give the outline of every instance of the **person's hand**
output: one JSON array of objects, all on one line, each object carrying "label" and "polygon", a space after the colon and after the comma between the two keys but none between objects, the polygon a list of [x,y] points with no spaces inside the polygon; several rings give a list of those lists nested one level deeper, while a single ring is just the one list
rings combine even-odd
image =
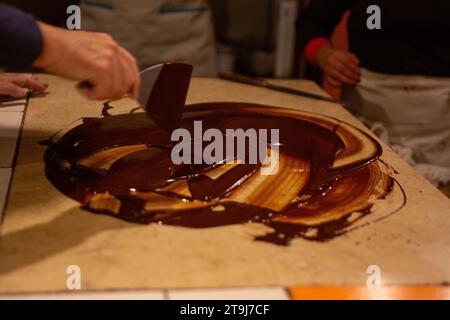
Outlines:
[{"label": "person's hand", "polygon": [[0,95],[5,95],[10,96],[16,98],[22,98],[26,96],[29,90],[31,90],[40,93],[44,92],[48,86],[47,84],[39,80],[34,76],[31,77],[23,75],[18,74],[0,73]]},{"label": "person's hand", "polygon": [[355,85],[360,82],[361,73],[360,72],[359,59],[352,53],[346,51],[334,49],[330,46],[323,46],[318,52],[315,58],[316,63],[324,73],[326,81],[333,86],[338,87],[344,84]]},{"label": "person's hand", "polygon": [[41,56],[35,61],[33,65],[44,69],[49,72],[82,83],[78,87],[79,91],[89,99],[100,100],[121,98],[124,94],[129,94],[135,98],[138,97],[140,77],[138,67],[135,59],[130,53],[120,46],[108,34],[79,31],[70,31],[50,26],[40,22],[39,23],[43,36],[43,50]]}]

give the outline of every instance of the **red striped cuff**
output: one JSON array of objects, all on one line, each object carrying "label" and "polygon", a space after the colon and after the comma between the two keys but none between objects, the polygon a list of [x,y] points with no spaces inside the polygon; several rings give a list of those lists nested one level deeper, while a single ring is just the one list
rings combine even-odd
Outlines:
[{"label": "red striped cuff", "polygon": [[319,37],[313,39],[308,42],[304,50],[304,55],[308,62],[310,63],[314,63],[314,59],[319,50],[324,46],[329,45],[330,41],[326,38],[323,38]]}]

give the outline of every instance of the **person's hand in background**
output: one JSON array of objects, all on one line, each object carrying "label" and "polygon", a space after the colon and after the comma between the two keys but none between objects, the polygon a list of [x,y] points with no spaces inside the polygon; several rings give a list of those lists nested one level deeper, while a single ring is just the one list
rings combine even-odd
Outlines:
[{"label": "person's hand in background", "polygon": [[344,84],[355,85],[359,83],[361,75],[360,72],[360,63],[358,58],[351,52],[335,49],[329,45],[321,47],[314,59],[316,63],[324,73],[326,81],[333,86],[338,87]]},{"label": "person's hand in background", "polygon": [[[138,67],[135,59],[130,53],[120,46],[107,34],[78,31],[70,31],[54,27],[40,22],[39,26],[43,37],[43,46],[41,55],[32,65],[41,68],[51,73],[78,81],[83,84],[77,87],[83,95],[90,99],[99,100],[121,98],[124,94],[129,94],[135,98],[138,98],[140,80]],[[87,83],[90,85],[82,85]]]},{"label": "person's hand in background", "polygon": [[34,91],[40,93],[44,92],[48,86],[47,84],[37,79],[37,77],[33,76],[32,77],[18,74],[0,73],[0,95],[5,95],[10,96],[16,98],[22,98],[26,96],[29,90]]}]

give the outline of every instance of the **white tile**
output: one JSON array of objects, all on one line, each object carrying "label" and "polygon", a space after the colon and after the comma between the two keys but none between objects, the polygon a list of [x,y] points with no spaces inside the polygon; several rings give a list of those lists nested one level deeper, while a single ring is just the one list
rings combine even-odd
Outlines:
[{"label": "white tile", "polygon": [[164,291],[160,290],[151,290],[149,291],[109,291],[73,292],[47,293],[37,294],[22,294],[0,295],[0,300],[165,300]]},{"label": "white tile", "polygon": [[169,300],[288,300],[289,298],[285,289],[280,287],[269,287],[265,288],[255,288],[211,289],[197,289],[187,290],[183,289],[175,290],[169,290],[168,293]]},{"label": "white tile", "polygon": [[17,140],[20,129],[23,113],[21,112],[0,112],[0,167],[11,167],[14,156],[17,143]]},{"label": "white tile", "polygon": [[0,100],[0,112],[23,112],[25,108],[27,101],[26,99],[15,99],[17,100],[11,99],[2,99],[4,100]]},{"label": "white tile", "polygon": [[1,226],[2,217],[4,206],[6,203],[6,198],[9,187],[9,184],[11,176],[12,169],[0,168],[0,224]]}]

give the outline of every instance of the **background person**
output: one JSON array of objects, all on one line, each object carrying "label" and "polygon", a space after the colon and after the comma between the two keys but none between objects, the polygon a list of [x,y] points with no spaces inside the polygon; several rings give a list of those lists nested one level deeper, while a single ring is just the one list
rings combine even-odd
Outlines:
[{"label": "background person", "polygon": [[[444,184],[450,182],[450,43],[448,39],[450,27],[448,16],[450,5],[448,0],[425,1],[419,0],[312,0],[299,19],[298,26],[299,40],[308,61],[321,69],[324,74],[325,81],[334,86],[343,86],[343,99],[348,101],[352,106],[351,111],[359,116],[387,142],[391,143],[395,150],[435,184]],[[329,40],[334,28],[346,10],[350,10],[348,29],[350,52],[334,49]],[[367,26],[367,8],[371,5],[378,5],[381,10],[381,29],[370,30]]]}]

